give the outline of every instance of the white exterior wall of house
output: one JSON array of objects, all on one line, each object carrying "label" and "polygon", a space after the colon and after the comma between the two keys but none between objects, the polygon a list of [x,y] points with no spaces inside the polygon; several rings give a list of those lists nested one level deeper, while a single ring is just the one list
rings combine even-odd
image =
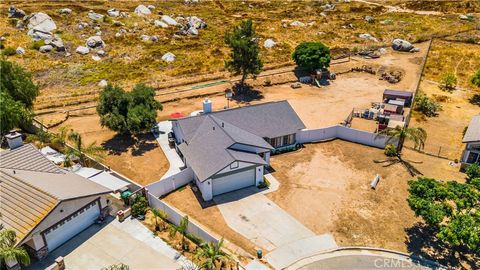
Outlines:
[{"label": "white exterior wall of house", "polygon": [[265,166],[257,166],[256,168],[255,185],[258,186],[262,181],[263,183],[264,167]]},{"label": "white exterior wall of house", "polygon": [[466,161],[469,161],[469,157],[471,156],[473,157],[477,155],[477,163],[480,163],[480,141],[476,141],[478,142],[472,142],[466,143],[465,149],[462,156],[461,162],[465,164],[473,164],[469,162]]},{"label": "white exterior wall of house", "polygon": [[202,195],[202,198],[206,201],[212,200],[213,199],[212,180],[213,179],[208,179],[203,182],[200,182],[196,176],[195,178],[195,182],[197,186],[200,190]]},{"label": "white exterior wall of house", "polygon": [[232,163],[231,164],[220,171],[215,174],[218,174],[228,173],[230,172],[252,166],[253,164],[251,163],[236,161]]},{"label": "white exterior wall of house", "polygon": [[248,152],[253,153],[260,153],[269,152],[270,150],[253,146],[237,143],[236,143],[229,147],[232,149]]},{"label": "white exterior wall of house", "polygon": [[75,199],[61,202],[31,233],[28,237],[24,239],[22,243],[24,243],[28,245],[35,250],[39,250],[39,249],[44,247],[46,243],[44,241],[41,235],[42,232],[69,216],[86,205],[99,197],[100,197],[100,206],[103,210],[107,205],[106,198],[106,194],[104,195],[99,195],[91,196],[83,198]]}]

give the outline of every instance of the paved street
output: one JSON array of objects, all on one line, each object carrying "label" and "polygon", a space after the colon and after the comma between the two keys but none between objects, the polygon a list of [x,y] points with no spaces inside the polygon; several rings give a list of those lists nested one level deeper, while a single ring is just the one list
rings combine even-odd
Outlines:
[{"label": "paved street", "polygon": [[66,269],[99,269],[114,264],[122,263],[127,265],[132,269],[176,269],[180,268],[184,259],[181,255],[170,247],[158,237],[154,237],[151,231],[150,231],[137,220],[133,219],[128,219],[121,223],[113,219],[107,224],[99,225],[95,224],[90,227],[55,250],[43,261],[32,264],[28,269],[43,269],[51,264],[58,256],[63,256],[65,261]]}]

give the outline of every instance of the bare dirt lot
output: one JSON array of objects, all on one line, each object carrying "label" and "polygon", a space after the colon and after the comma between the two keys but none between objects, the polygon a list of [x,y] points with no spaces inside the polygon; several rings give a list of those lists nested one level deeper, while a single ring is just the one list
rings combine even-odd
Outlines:
[{"label": "bare dirt lot", "polygon": [[103,147],[108,151],[105,163],[114,170],[119,172],[138,183],[144,185],[159,180],[168,169],[169,165],[167,160],[152,134],[141,135],[137,144],[130,137],[115,135],[115,132],[101,127],[98,116],[94,114],[86,116],[69,118],[63,125],[68,126],[81,134],[85,144],[95,142]]},{"label": "bare dirt lot", "polygon": [[[371,246],[403,251],[408,251],[410,247],[405,243],[408,236],[406,230],[420,220],[415,218],[407,203],[408,191],[407,181],[412,178],[400,163],[385,168],[386,163],[375,163],[374,161],[386,160],[383,150],[338,140],[330,142],[306,145],[303,149],[294,152],[272,156],[271,163],[274,170],[273,174],[281,184],[279,190],[266,195],[271,199],[314,232],[318,234],[332,232],[339,246]],[[437,172],[442,170],[442,175],[449,175],[450,179],[462,180],[464,176],[458,172],[458,168],[450,168],[445,166],[433,168],[432,164],[439,163],[437,158],[415,153],[411,154],[411,159],[422,164],[414,164],[421,172],[428,176],[432,174],[433,169]],[[376,174],[380,175],[381,179],[376,190],[370,189],[370,183]]]}]

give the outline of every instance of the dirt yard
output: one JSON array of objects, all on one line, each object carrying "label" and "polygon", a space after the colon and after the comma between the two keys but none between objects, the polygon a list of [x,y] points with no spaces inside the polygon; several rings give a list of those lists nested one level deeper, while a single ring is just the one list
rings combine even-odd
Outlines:
[{"label": "dirt yard", "polygon": [[99,118],[96,114],[79,117],[71,117],[62,125],[68,126],[81,134],[85,144],[95,142],[103,147],[108,151],[105,163],[114,170],[143,185],[159,180],[162,175],[168,170],[169,165],[167,160],[152,134],[140,136],[137,146],[130,137],[114,135],[116,133],[100,126]]},{"label": "dirt yard", "polygon": [[[401,164],[384,167],[387,163],[374,163],[378,161],[387,160],[382,150],[339,140],[335,140],[330,142],[306,145],[303,149],[294,152],[272,156],[271,163],[274,170],[273,174],[281,184],[278,191],[268,194],[268,197],[317,234],[332,232],[339,246],[371,246],[403,251],[409,251],[405,242],[408,236],[405,229],[409,228],[419,221],[409,207],[406,201],[408,196],[407,181],[412,178]],[[433,164],[439,163],[439,159],[414,152],[409,158],[415,162],[424,162],[420,164],[412,164],[429,177],[433,171],[439,172],[439,168],[433,168]],[[446,166],[439,167],[445,170],[442,174],[461,181],[464,176],[458,172],[458,168],[450,168]],[[370,183],[376,174],[380,175],[381,179],[376,190],[370,189]]]},{"label": "dirt yard", "polygon": [[194,192],[191,185],[184,187],[170,194],[163,198],[167,203],[169,203],[199,222],[220,236],[240,247],[245,251],[251,254],[255,253],[255,247],[252,242],[230,228],[225,221],[217,206],[212,202],[204,202],[199,191]]}]

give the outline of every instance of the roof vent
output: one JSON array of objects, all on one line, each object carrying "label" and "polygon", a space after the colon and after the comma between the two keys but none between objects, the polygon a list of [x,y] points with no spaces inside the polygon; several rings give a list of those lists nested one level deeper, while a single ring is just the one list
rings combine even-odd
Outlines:
[{"label": "roof vent", "polygon": [[224,127],[224,123],[223,121],[221,125],[222,127],[223,129]]},{"label": "roof vent", "polygon": [[23,145],[23,141],[22,136],[20,133],[13,131],[6,135],[5,134],[5,139],[6,137],[7,141],[9,148],[13,150],[14,149],[19,147]]},{"label": "roof vent", "polygon": [[212,102],[207,98],[205,98],[203,102],[203,113],[208,114],[206,113],[211,113],[212,111]]},{"label": "roof vent", "polygon": [[213,126],[213,130],[215,130],[215,126]]}]

